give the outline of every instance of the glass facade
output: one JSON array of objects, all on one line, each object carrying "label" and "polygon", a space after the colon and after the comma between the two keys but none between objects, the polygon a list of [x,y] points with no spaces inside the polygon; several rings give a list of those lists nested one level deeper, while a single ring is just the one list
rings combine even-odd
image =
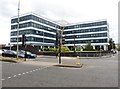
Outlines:
[{"label": "glass facade", "polygon": [[70,31],[64,31],[64,34],[68,34],[81,33],[94,32],[107,31],[109,29],[106,27],[96,27],[98,28],[94,28],[82,29],[78,29]]},{"label": "glass facade", "polygon": [[[20,16],[19,21],[20,22],[19,25],[19,31],[19,35],[24,35],[22,34],[30,35],[28,36],[27,37],[27,42],[40,42],[49,43],[53,43],[56,41],[52,39],[46,39],[46,37],[55,38],[56,36],[56,27],[59,28],[60,28],[60,26],[52,22],[48,21],[33,14],[28,14],[30,15]],[[15,38],[16,35],[17,37],[17,31],[14,30],[16,30],[18,26],[17,21],[18,23],[18,18],[14,18],[12,19],[11,20],[11,38],[10,40],[12,43],[17,42],[17,38]],[[20,36],[18,40],[20,42],[22,42],[22,40]],[[34,29],[31,29],[27,28],[29,27],[34,27],[32,28]],[[42,31],[36,30],[39,29],[43,30],[45,31]],[[24,21],[28,21],[29,22],[24,22]],[[36,29],[35,30],[34,28],[38,28]],[[20,29],[24,29],[22,30],[20,30]],[[31,35],[33,35],[33,36],[29,36]],[[32,22],[35,21],[37,22]],[[39,37],[34,37],[37,36]],[[54,33],[51,33],[52,32]],[[14,36],[14,39],[13,37]]]},{"label": "glass facade", "polygon": [[[63,27],[64,27],[64,30],[63,35],[65,35],[65,39],[68,40],[64,43],[68,45],[71,44],[84,44],[89,42],[94,43],[108,43],[109,34],[108,29],[108,25],[106,20],[91,22],[78,24],[66,26],[61,26],[56,23],[52,21],[49,21],[37,15],[33,14],[29,13],[31,14],[23,15],[25,16],[20,16],[19,21],[20,21],[19,28],[19,35],[26,34],[27,36],[27,42],[38,42],[51,43],[55,43],[55,39],[51,39],[52,38],[56,38],[56,34],[57,30]],[[15,38],[17,35],[17,30],[16,32],[17,26],[18,18],[14,18],[12,19],[11,20],[11,38],[10,40],[12,43],[17,42],[17,38]],[[21,36],[19,39],[19,42],[22,42]],[[83,40],[83,38],[88,38],[87,40]],[[46,39],[46,36],[47,38],[51,38],[50,39]],[[44,30],[44,32],[42,31],[39,30]],[[74,41],[74,39],[78,39]],[[33,28],[28,28],[31,27]],[[103,37],[105,38],[100,38]],[[44,36],[45,38],[43,38]]]},{"label": "glass facade", "polygon": [[[43,38],[35,37],[30,36],[25,38],[28,40],[25,42],[39,42],[50,43],[54,43],[55,41],[55,40]],[[11,38],[11,40],[10,38],[11,42],[16,42],[17,41],[17,38]],[[18,40],[20,43],[22,41],[21,36]],[[44,40],[44,41],[43,42],[43,40]]]},{"label": "glass facade", "polygon": [[[20,24],[19,23],[19,28],[21,28],[34,27],[34,28],[43,29],[50,32],[56,32],[56,29],[55,29],[45,26],[32,22],[29,22]],[[17,27],[18,25],[12,25],[11,28],[11,30],[16,29],[17,29]]]},{"label": "glass facade", "polygon": [[[91,43],[107,43],[108,41],[108,39],[91,39],[89,40],[75,40],[75,44],[86,44],[90,42]],[[74,40],[70,40],[72,41],[66,41],[66,44],[74,44]]]},{"label": "glass facade", "polygon": [[94,34],[91,34],[79,35],[66,36],[65,37],[66,39],[70,39],[77,38],[75,39],[80,38],[88,38],[101,37],[107,37],[107,33],[98,33]]},{"label": "glass facade", "polygon": [[100,21],[98,22],[94,22],[81,24],[73,25],[64,27],[66,28],[64,29],[73,29],[80,28],[89,27],[96,26],[107,25],[107,21]]},{"label": "glass facade", "polygon": [[[37,16],[30,14],[32,15],[28,15],[20,17],[19,20],[20,22],[29,20],[33,20],[47,25],[54,27],[58,27],[60,26],[56,24],[41,18]],[[11,23],[17,23],[18,22],[18,18],[15,18],[11,20]]]},{"label": "glass facade", "polygon": [[[98,21],[96,22],[86,23],[73,25],[67,26],[65,27],[63,35],[64,34],[65,36],[66,41],[67,39],[66,44],[85,44],[89,42],[92,43],[108,43],[108,39],[109,35],[107,21]],[[85,38],[88,38],[88,40],[81,40]],[[92,39],[92,38],[96,38],[97,39]],[[104,39],[102,38],[100,37],[104,37]],[[75,39],[76,39],[77,39],[76,41]],[[74,43],[74,39],[75,41]],[[85,28],[86,27],[88,28]],[[72,29],[74,30],[71,30]],[[105,32],[102,32],[103,31]]]},{"label": "glass facade", "polygon": [[[19,35],[26,34],[30,34],[34,35],[43,36],[43,35],[47,37],[55,38],[56,36],[53,34],[52,34],[45,32],[40,31],[32,29],[27,29],[25,30],[21,30],[19,31]],[[15,32],[11,32],[11,36],[16,36],[17,35],[17,31],[13,31]]]}]

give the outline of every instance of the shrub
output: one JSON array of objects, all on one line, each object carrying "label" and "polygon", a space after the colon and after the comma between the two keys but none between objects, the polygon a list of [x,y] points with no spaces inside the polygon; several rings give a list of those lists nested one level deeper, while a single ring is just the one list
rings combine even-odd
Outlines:
[{"label": "shrub", "polygon": [[61,52],[69,52],[71,50],[67,47],[62,46],[61,48]]},{"label": "shrub", "polygon": [[91,46],[91,43],[88,43],[85,47],[84,51],[94,51],[93,46]]}]

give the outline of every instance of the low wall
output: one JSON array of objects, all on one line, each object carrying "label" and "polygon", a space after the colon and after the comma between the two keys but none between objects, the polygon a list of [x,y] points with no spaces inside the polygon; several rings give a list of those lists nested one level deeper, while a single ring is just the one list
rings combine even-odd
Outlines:
[{"label": "low wall", "polygon": [[[110,55],[110,52],[75,52],[77,53],[71,52],[62,52],[61,55],[62,56],[74,57],[75,56],[88,57],[94,57],[105,56]],[[57,53],[53,52],[39,52],[38,55],[42,55],[53,56],[57,56]]]}]

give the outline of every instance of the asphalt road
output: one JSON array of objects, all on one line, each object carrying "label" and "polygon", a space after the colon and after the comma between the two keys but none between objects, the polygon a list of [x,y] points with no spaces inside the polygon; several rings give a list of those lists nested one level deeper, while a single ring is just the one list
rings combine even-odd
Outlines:
[{"label": "asphalt road", "polygon": [[[54,57],[40,57],[36,60],[38,61],[32,61],[21,63],[12,63],[2,62],[2,86],[5,87],[117,87],[118,85],[118,55],[114,55],[116,56],[106,58],[88,59],[82,59],[79,61],[83,64],[84,64],[82,68],[71,68],[59,67],[51,66],[58,63],[58,59]],[[63,59],[62,62],[66,64],[69,63],[67,64],[75,63],[75,60],[73,59],[67,58],[69,59]]]}]

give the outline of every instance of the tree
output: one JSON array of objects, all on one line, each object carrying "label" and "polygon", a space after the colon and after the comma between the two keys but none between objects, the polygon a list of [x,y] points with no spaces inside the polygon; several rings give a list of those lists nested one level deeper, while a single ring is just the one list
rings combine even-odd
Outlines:
[{"label": "tree", "polygon": [[117,48],[115,46],[115,44],[112,38],[110,38],[109,41],[109,50]]},{"label": "tree", "polygon": [[83,50],[89,51],[93,51],[93,49],[94,51],[93,46],[92,47],[90,41],[85,47],[85,49]]}]

